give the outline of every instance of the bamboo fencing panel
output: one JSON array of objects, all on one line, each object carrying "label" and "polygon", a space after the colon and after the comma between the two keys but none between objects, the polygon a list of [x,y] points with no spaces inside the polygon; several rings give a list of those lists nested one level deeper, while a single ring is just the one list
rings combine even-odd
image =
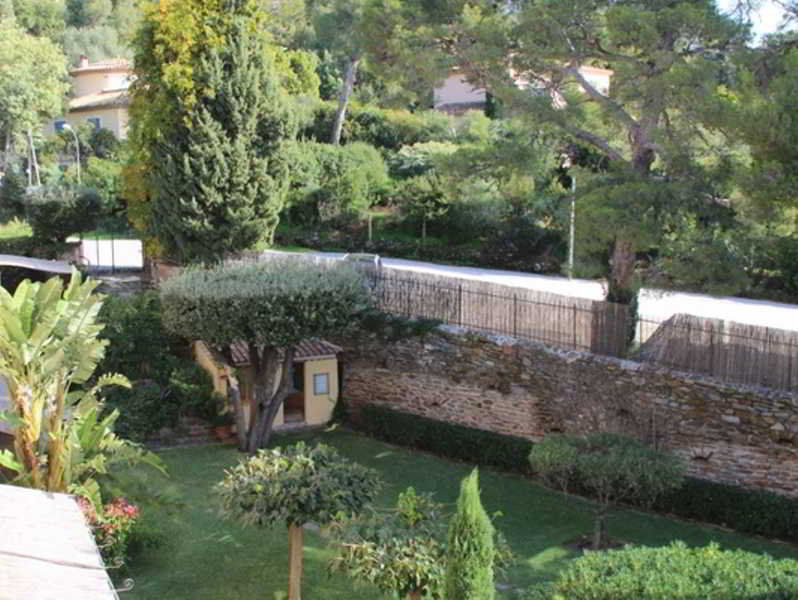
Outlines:
[{"label": "bamboo fencing panel", "polygon": [[704,374],[729,382],[760,386],[798,392],[798,332],[744,324],[718,319],[705,318],[684,314],[678,314],[661,323],[642,321],[639,325],[640,329],[657,327],[631,358],[678,370]]}]

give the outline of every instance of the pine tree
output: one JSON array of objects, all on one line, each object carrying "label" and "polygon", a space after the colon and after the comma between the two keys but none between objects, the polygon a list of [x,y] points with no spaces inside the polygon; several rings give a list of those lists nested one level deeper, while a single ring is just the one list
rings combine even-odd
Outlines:
[{"label": "pine tree", "polygon": [[448,542],[446,573],[446,600],[493,600],[495,593],[493,574],[494,548],[494,529],[489,517],[481,504],[478,485],[478,470],[474,471],[462,481],[460,494],[457,503],[457,510],[450,523]]}]

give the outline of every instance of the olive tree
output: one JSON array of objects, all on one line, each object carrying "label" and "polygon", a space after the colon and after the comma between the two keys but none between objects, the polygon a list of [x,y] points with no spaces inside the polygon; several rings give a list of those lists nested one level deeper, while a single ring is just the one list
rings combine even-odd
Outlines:
[{"label": "olive tree", "polygon": [[165,282],[161,289],[164,325],[171,331],[187,338],[201,340],[218,351],[232,363],[232,348],[236,343],[245,345],[254,374],[254,402],[246,428],[243,409],[237,394],[233,394],[240,449],[253,453],[268,442],[273,423],[279,409],[291,389],[291,372],[296,345],[304,340],[339,333],[351,324],[355,316],[370,304],[370,295],[360,275],[347,265],[325,266],[297,260],[282,260],[255,264],[223,265],[208,269],[193,269]]},{"label": "olive tree", "polygon": [[343,459],[334,448],[320,444],[310,448],[301,442],[293,446],[260,451],[227,471],[223,480],[214,488],[221,501],[222,516],[239,520],[246,525],[265,527],[285,525],[289,528],[290,556],[289,600],[299,600],[301,582],[303,525],[309,522],[327,525],[337,519],[357,515],[375,496],[381,483],[375,471]]},{"label": "olive tree", "polygon": [[605,547],[607,542],[606,521],[608,513],[612,506],[622,502],[651,504],[662,494],[681,485],[685,468],[681,460],[671,454],[655,450],[634,439],[615,434],[600,433],[583,437],[562,434],[550,435],[533,447],[529,457],[533,471],[541,477],[546,484],[566,492],[575,490],[589,493],[597,500],[593,541],[593,549]]}]

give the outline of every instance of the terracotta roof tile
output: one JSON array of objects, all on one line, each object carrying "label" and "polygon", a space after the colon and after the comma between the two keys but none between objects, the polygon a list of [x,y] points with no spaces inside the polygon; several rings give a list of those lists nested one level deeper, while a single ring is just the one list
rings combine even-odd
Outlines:
[{"label": "terracotta roof tile", "polygon": [[[342,348],[336,345],[320,339],[306,339],[296,346],[295,362],[303,362],[309,360],[334,357],[343,350]],[[243,342],[238,342],[232,345],[232,353],[235,366],[239,367],[244,366],[249,364],[249,359],[247,347]]]}]

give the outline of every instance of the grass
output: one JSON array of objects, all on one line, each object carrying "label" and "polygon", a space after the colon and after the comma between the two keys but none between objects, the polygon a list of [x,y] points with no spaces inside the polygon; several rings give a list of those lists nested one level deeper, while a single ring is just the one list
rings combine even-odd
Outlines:
[{"label": "grass", "polygon": [[32,236],[32,230],[28,222],[15,218],[4,224],[0,224],[0,240],[4,240],[16,238],[28,237]]},{"label": "grass", "polygon": [[[231,446],[207,446],[163,451],[162,456],[171,473],[171,483],[182,495],[184,507],[172,513],[145,508],[168,541],[162,547],[146,551],[133,566],[134,590],[124,596],[128,599],[219,600],[250,598],[279,599],[287,592],[287,532],[283,529],[267,530],[247,529],[217,518],[209,490],[222,477],[223,470],[241,457]],[[577,498],[568,498],[521,477],[483,470],[480,476],[483,502],[489,513],[502,512],[494,523],[502,530],[520,561],[509,573],[509,583],[518,588],[551,578],[577,554],[565,544],[592,528],[591,502]],[[347,431],[333,431],[311,435],[280,437],[278,444],[302,439],[319,440],[334,446],[346,457],[379,470],[387,483],[377,502],[391,506],[399,492],[412,485],[417,491],[432,492],[439,501],[451,504],[456,500],[460,479],[470,471],[470,466],[391,446]],[[798,558],[798,547],[740,535],[724,530],[631,510],[615,511],[609,521],[610,534],[627,542],[652,546],[663,545],[678,539],[692,545],[705,545],[714,540],[725,548],[738,548],[779,557]],[[372,588],[355,586],[342,575],[328,576],[325,565],[331,556],[324,539],[312,532],[305,532],[303,594],[306,599],[379,600],[385,597]]]}]

